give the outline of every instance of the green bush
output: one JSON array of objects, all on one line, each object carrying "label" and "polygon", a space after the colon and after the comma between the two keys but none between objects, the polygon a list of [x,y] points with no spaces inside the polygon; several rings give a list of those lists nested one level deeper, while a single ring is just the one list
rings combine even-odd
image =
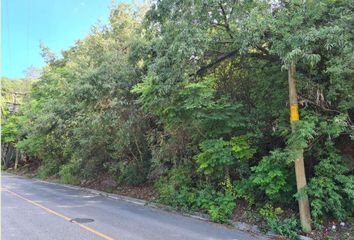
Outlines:
[{"label": "green bush", "polygon": [[234,192],[227,182],[222,190],[216,191],[212,186],[208,185],[193,186],[191,177],[190,176],[190,169],[183,167],[182,168],[172,169],[168,176],[163,177],[158,180],[155,185],[159,193],[159,202],[166,204],[185,211],[200,211],[208,213],[212,221],[219,222],[227,222],[231,216],[236,205]]},{"label": "green bush", "polygon": [[249,206],[252,206],[255,202],[255,193],[256,191],[255,186],[249,178],[245,179],[242,179],[234,182],[234,187],[235,197],[238,199],[243,199],[247,202]]},{"label": "green bush", "polygon": [[308,193],[311,200],[311,211],[314,222],[320,223],[327,217],[333,217],[339,221],[343,221],[349,217],[353,217],[354,207],[354,177],[350,175],[349,170],[343,161],[341,156],[334,150],[332,146],[327,146],[327,150],[330,150],[328,157],[320,161],[320,162],[315,168],[315,176],[310,180],[308,188]]},{"label": "green bush", "polygon": [[138,186],[146,182],[147,177],[149,169],[147,165],[143,162],[139,161],[134,161],[130,162],[120,162],[118,165],[117,182],[120,184],[127,184],[133,186]]},{"label": "green bush", "polygon": [[39,168],[37,174],[39,178],[45,178],[51,176],[52,176],[58,173],[60,169],[60,163],[54,160],[47,160],[46,162],[45,160]]},{"label": "green bush", "polygon": [[219,222],[228,222],[228,221],[232,215],[233,211],[236,206],[235,198],[233,194],[229,192],[216,192],[213,197],[214,197],[212,201],[209,202],[207,210],[210,217],[212,221]]},{"label": "green bush", "polygon": [[212,139],[204,141],[199,145],[201,151],[193,158],[198,162],[199,166],[198,170],[202,172],[206,175],[211,176],[216,179],[222,179],[229,174],[225,169],[235,165],[239,176],[244,172],[248,170],[247,160],[251,159],[256,151],[255,148],[251,147],[248,142],[248,136],[244,135],[239,136],[233,137],[230,141],[226,141],[222,139]]},{"label": "green bush", "polygon": [[[42,156],[43,147],[45,143],[45,137],[40,136],[36,137],[28,137],[24,139],[23,139],[16,144],[16,148],[23,151],[27,153],[28,155],[37,157]],[[42,159],[45,160],[47,159]]]},{"label": "green bush", "polygon": [[205,188],[194,188],[182,187],[177,191],[173,191],[171,195],[167,196],[167,195],[164,196],[164,200],[162,202],[169,205],[182,210],[187,211],[192,211],[190,210],[206,212],[209,215],[211,220],[215,222],[219,222],[223,223],[228,222],[231,216],[236,205],[235,199],[234,195],[228,192],[222,191],[217,191],[213,190],[209,187]]},{"label": "green bush", "polygon": [[267,203],[263,207],[259,209],[259,213],[261,217],[265,220],[267,225],[266,228],[273,231],[274,233],[289,237],[289,238],[293,239],[297,239],[297,233],[299,230],[299,224],[296,218],[294,217],[287,218],[283,219],[280,219],[280,215],[284,212],[281,208],[274,208],[271,204]]},{"label": "green bush", "polygon": [[297,239],[298,234],[296,233],[300,231],[299,224],[298,220],[294,217],[290,217],[292,218],[287,218],[282,220],[274,219],[268,219],[267,224],[269,228],[277,234],[281,234],[280,235],[289,237],[291,239]]},{"label": "green bush", "polygon": [[201,171],[207,175],[210,175],[218,177],[223,176],[224,171],[225,167],[230,166],[234,161],[232,154],[232,150],[227,141],[220,139],[214,139],[210,140],[206,140],[200,144],[201,152],[195,156],[196,161],[198,162],[199,166],[198,170]]},{"label": "green bush", "polygon": [[296,193],[295,184],[294,172],[292,164],[291,158],[288,151],[275,150],[268,156],[263,157],[261,161],[258,164],[258,165],[252,168],[253,173],[251,177],[251,181],[258,189],[262,190],[269,200],[276,202],[288,202],[292,200],[289,196],[291,196]]},{"label": "green bush", "polygon": [[[192,186],[191,169],[188,167],[185,166],[171,169],[168,175],[159,178],[155,183],[155,187],[159,194],[159,202],[176,207],[180,207],[176,199],[181,199],[181,197],[177,198],[180,192],[183,192],[187,187],[188,189]],[[181,202],[186,202],[185,200]]]},{"label": "green bush", "polygon": [[79,184],[80,182],[79,174],[80,170],[80,166],[78,161],[72,161],[66,164],[61,167],[59,172],[60,180],[62,183],[71,184]]},{"label": "green bush", "polygon": [[1,139],[3,143],[10,143],[17,142],[19,135],[19,129],[22,123],[23,124],[24,123],[24,119],[26,119],[22,116],[12,115],[5,120],[7,121],[1,121]]}]

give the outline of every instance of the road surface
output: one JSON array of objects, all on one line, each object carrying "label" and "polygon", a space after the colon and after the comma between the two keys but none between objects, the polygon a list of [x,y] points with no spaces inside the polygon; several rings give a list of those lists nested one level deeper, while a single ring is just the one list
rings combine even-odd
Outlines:
[{"label": "road surface", "polygon": [[74,189],[62,185],[52,184],[4,173],[2,173],[1,180],[1,240],[106,240],[225,240],[250,240],[267,239],[261,236],[251,235],[247,233],[228,228],[222,225],[210,223],[149,207],[139,205],[121,200],[116,200]]}]

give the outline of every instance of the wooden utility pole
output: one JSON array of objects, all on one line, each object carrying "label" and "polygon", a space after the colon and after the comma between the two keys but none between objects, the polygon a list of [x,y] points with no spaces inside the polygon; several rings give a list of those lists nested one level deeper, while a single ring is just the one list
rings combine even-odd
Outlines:
[{"label": "wooden utility pole", "polygon": [[[296,123],[299,119],[298,103],[297,98],[296,85],[295,78],[296,68],[294,63],[292,63],[288,70],[289,92],[290,114],[290,118],[292,133],[296,133]],[[311,232],[311,220],[309,202],[307,194],[303,194],[298,201],[301,225],[304,232]],[[298,153],[297,158],[295,161],[295,167],[297,188],[298,192],[302,190],[306,187],[306,181],[303,152],[302,148],[297,149]]]}]

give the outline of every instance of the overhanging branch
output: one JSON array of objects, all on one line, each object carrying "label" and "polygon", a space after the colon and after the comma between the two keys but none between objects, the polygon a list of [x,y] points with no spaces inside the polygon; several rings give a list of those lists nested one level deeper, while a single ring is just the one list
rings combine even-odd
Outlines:
[{"label": "overhanging branch", "polygon": [[[196,73],[196,75],[201,75],[205,73],[206,71],[215,67],[220,63],[225,60],[233,57],[237,55],[238,51],[239,50],[233,50],[233,51],[223,54],[222,55],[218,57],[212,62],[200,68]],[[275,62],[279,60],[280,59],[275,56],[271,55],[266,55],[262,53],[247,53],[249,54],[240,55],[240,57],[246,57],[258,58],[264,60],[270,61],[271,62]]]}]

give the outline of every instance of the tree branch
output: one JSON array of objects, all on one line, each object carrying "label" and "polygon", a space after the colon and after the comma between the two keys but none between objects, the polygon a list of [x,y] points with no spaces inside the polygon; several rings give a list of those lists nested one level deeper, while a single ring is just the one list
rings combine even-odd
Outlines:
[{"label": "tree branch", "polygon": [[227,20],[227,16],[224,8],[221,2],[220,1],[219,6],[222,12],[224,23],[225,24],[218,24],[221,26],[225,27],[225,28],[227,32],[231,38],[232,39],[234,38],[232,34],[232,32],[230,28],[229,24]]},{"label": "tree branch", "polygon": [[315,102],[305,98],[305,97],[299,95],[299,104],[304,105],[310,104],[324,111],[328,112],[343,113],[339,111],[338,110],[326,108],[325,106],[320,105]]},{"label": "tree branch", "polygon": [[[217,57],[217,59],[210,63],[200,68],[196,73],[196,75],[201,75],[205,73],[208,70],[214,67],[221,62],[227,59],[234,57],[238,53],[238,49],[227,53],[220,55],[222,56]],[[240,57],[252,57],[261,59],[273,62],[280,60],[275,56],[271,55],[267,55],[260,53],[248,53],[250,54],[240,55]]]}]

